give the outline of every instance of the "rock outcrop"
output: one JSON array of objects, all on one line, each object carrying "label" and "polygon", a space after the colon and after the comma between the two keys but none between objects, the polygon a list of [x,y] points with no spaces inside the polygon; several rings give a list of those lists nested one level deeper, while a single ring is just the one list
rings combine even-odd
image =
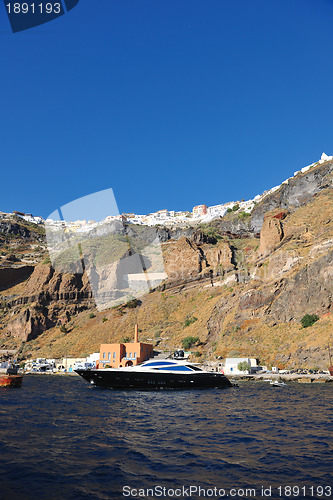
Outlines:
[{"label": "rock outcrop", "polygon": [[164,260],[165,270],[168,276],[168,279],[174,283],[181,283],[182,281],[186,281],[197,278],[208,266],[206,256],[200,247],[188,238],[183,237],[175,242],[171,242],[166,245],[164,249]]},{"label": "rock outcrop", "polygon": [[10,311],[10,319],[7,328],[8,333],[14,337],[18,337],[25,341],[35,338],[40,334],[57,324],[60,325],[69,321],[71,317],[81,311],[93,306],[92,294],[87,276],[83,275],[62,274],[55,272],[51,265],[43,264],[39,264],[35,269],[26,283],[21,296],[7,300],[6,305]]},{"label": "rock outcrop", "polygon": [[327,314],[331,310],[333,299],[333,249],[324,255],[302,267],[296,274],[284,279],[280,290],[271,306],[267,311],[267,315],[271,316],[275,321],[282,322],[299,321],[301,317],[307,314],[316,314],[320,315]]},{"label": "rock outcrop", "polygon": [[333,184],[333,162],[330,161],[326,163],[312,168],[306,172],[288,180],[288,184],[282,184],[278,190],[264,198],[265,199],[253,209],[251,216],[251,228],[254,233],[260,232],[264,219],[266,213],[276,209],[286,209],[291,212],[308,202],[314,196],[327,188],[332,188]]},{"label": "rock outcrop", "polygon": [[266,255],[276,248],[280,243],[284,236],[283,226],[281,221],[287,216],[288,212],[284,211],[279,211],[278,213],[266,215],[264,219],[260,234],[260,244],[259,251],[262,255]]}]

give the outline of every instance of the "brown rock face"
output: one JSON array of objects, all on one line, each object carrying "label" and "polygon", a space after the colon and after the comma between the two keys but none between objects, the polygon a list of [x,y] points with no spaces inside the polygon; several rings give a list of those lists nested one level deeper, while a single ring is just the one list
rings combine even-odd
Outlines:
[{"label": "brown rock face", "polygon": [[208,264],[212,270],[214,275],[222,275],[226,272],[230,271],[234,269],[234,264],[232,263],[233,255],[229,243],[223,242],[213,247],[202,247]]},{"label": "brown rock face", "polygon": [[248,290],[244,295],[240,297],[239,306],[240,310],[246,310],[248,309],[255,310],[260,308],[271,303],[274,298],[274,294],[269,290],[260,291],[254,290]]},{"label": "brown rock face", "polygon": [[333,250],[322,256],[305,266],[298,272],[283,283],[276,298],[272,304],[269,313],[276,321],[281,321],[286,322],[299,318],[305,314],[324,314],[330,311],[332,306],[333,288]]},{"label": "brown rock face", "polygon": [[180,238],[182,239],[165,244],[163,253],[164,259],[165,270],[168,276],[168,282],[174,284],[182,282],[192,281],[204,277],[222,276],[236,267],[232,264],[233,254],[228,242],[222,242],[213,246],[208,244],[198,245],[192,240],[185,238]]},{"label": "brown rock face", "polygon": [[[30,340],[35,338],[46,330],[59,324],[67,323],[73,315],[94,305],[91,299],[92,295],[88,279],[85,275],[75,274],[62,274],[57,272],[49,265],[39,264],[36,268],[26,283],[22,296],[15,298],[7,304],[11,309],[11,319],[8,324],[7,330],[10,335],[20,338],[25,341]],[[24,310],[21,306],[25,306]]]},{"label": "brown rock face", "polygon": [[16,312],[14,311],[13,315],[14,317],[10,323],[8,328],[8,332],[13,336],[21,339],[24,341],[30,340],[36,337],[41,333],[46,330],[46,318],[42,311],[34,304],[29,308]]},{"label": "brown rock face", "polygon": [[282,240],[284,235],[282,226],[281,219],[273,216],[267,216],[264,220],[262,228],[260,234],[260,245],[259,250],[262,255],[266,255],[276,248]]},{"label": "brown rock face", "polygon": [[27,295],[32,295],[40,293],[51,279],[54,273],[54,271],[51,266],[41,264],[35,267],[34,271],[29,279],[26,284],[24,294]]},{"label": "brown rock face", "polygon": [[190,279],[197,277],[203,270],[207,268],[207,261],[204,253],[199,246],[189,239],[184,237],[177,241],[169,243],[165,249],[164,254],[164,263],[166,272],[168,276],[169,280],[176,281]]},{"label": "brown rock face", "polygon": [[38,295],[41,293],[52,295],[59,294],[59,295],[78,292],[90,291],[88,280],[80,274],[61,273],[57,272],[49,265],[39,264],[35,269],[33,273],[27,282],[24,291],[24,296],[33,296]]}]

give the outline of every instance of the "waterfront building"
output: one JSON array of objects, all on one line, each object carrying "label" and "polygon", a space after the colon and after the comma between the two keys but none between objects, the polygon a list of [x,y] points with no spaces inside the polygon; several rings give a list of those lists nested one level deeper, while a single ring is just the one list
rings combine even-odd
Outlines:
[{"label": "waterfront building", "polygon": [[82,364],[86,363],[86,358],[78,357],[65,357],[59,361],[56,365],[56,370],[59,371],[63,371],[71,373],[75,370],[76,366]]},{"label": "waterfront building", "polygon": [[98,368],[103,368],[108,367],[117,368],[137,365],[153,357],[153,345],[144,343],[138,341],[138,325],[135,325],[135,329],[134,342],[107,344],[102,344],[100,347],[100,355],[98,364]]},{"label": "waterfront building", "polygon": [[[244,358],[226,358],[225,360],[224,369],[224,373],[227,375],[242,375],[252,373],[250,372],[255,371],[255,367],[257,366],[257,361],[256,359]],[[238,369],[238,364],[243,362],[247,362],[250,368],[250,370],[249,370],[242,371]]]}]

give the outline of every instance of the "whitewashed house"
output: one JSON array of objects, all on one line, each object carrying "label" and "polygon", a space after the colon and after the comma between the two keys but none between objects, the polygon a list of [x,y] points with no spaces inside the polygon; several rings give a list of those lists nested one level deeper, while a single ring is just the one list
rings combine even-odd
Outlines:
[{"label": "whitewashed house", "polygon": [[[224,371],[225,375],[242,375],[251,373],[254,362],[256,363],[256,360],[248,358],[226,358],[225,361],[224,367]],[[247,362],[251,368],[250,369],[249,371],[240,371],[238,368],[238,364],[242,362]]]}]

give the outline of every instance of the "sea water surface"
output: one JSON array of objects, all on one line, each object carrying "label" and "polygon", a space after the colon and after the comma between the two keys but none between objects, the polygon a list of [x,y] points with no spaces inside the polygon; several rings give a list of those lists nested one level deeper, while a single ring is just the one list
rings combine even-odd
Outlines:
[{"label": "sea water surface", "polygon": [[291,383],[283,388],[274,388],[263,382],[241,383],[239,387],[224,389],[181,391],[117,391],[93,387],[77,376],[26,375],[21,389],[0,389],[0,497],[15,500],[45,499],[58,500],[145,498],[309,498],[333,498],[332,418],[333,384],[303,384]]}]

